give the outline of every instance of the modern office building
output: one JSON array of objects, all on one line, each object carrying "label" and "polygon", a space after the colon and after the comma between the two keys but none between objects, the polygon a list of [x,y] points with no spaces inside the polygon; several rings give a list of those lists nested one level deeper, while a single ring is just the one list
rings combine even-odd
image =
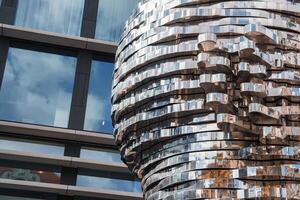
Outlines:
[{"label": "modern office building", "polygon": [[140,184],[132,175],[120,159],[112,134],[110,96],[111,98],[111,83],[116,49],[125,21],[138,3],[138,0],[0,0],[0,142],[0,200],[91,200],[95,199],[134,200],[142,199]]}]

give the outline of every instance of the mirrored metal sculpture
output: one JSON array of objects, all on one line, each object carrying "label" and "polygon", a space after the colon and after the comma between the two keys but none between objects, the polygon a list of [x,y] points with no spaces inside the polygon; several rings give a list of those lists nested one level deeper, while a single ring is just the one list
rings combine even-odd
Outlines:
[{"label": "mirrored metal sculpture", "polygon": [[150,200],[211,199],[300,199],[300,0],[263,0],[241,1],[194,0],[143,0],[127,22],[117,53],[112,99],[113,104],[112,113],[114,124],[116,142],[121,152],[123,160],[136,175],[141,178],[145,199]]}]

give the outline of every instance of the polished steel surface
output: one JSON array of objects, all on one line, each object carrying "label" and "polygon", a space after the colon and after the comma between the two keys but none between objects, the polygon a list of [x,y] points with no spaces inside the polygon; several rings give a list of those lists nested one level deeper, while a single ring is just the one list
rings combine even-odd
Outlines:
[{"label": "polished steel surface", "polygon": [[115,138],[123,159],[131,171],[141,178],[145,200],[210,199],[300,199],[300,1],[290,0],[219,1],[213,0],[143,0],[127,22],[116,55],[116,65],[114,75],[112,100],[113,104],[112,112]]}]

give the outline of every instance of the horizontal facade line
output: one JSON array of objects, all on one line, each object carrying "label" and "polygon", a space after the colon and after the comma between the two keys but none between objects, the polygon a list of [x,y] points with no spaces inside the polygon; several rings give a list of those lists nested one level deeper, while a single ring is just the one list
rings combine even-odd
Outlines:
[{"label": "horizontal facade line", "polygon": [[36,42],[59,46],[64,48],[66,47],[71,48],[82,49],[92,51],[105,53],[112,54],[116,54],[117,44],[112,42],[89,38],[82,37],[56,33],[28,28],[21,27],[10,25],[0,23],[0,36],[3,37],[18,39],[27,40],[27,41]]},{"label": "horizontal facade line", "polygon": [[127,166],[122,163],[113,162],[109,161],[100,161],[88,159],[80,158],[69,157],[67,156],[48,155],[36,153],[23,152],[10,150],[0,150],[0,157],[1,159],[17,161],[44,164],[62,166],[66,167],[79,168],[89,169],[103,171],[111,172],[128,174],[128,175],[132,180],[132,176],[127,167]]},{"label": "horizontal facade line", "polygon": [[30,136],[42,138],[46,138],[56,140],[63,140],[65,141],[86,143],[86,144],[106,147],[110,147],[112,149],[116,149],[115,141],[112,135],[100,133],[85,131],[75,130],[62,128],[52,127],[37,125],[20,123],[16,122],[0,121],[0,133],[3,134],[7,133],[8,134],[14,134],[22,136]]},{"label": "horizontal facade line", "polygon": [[0,178],[0,188],[6,189],[23,190],[35,192],[40,192],[56,194],[71,196],[94,197],[113,200],[142,200],[143,196],[141,193],[127,192],[112,190],[107,190],[99,188],[88,188],[80,186],[72,186],[56,184],[45,183],[26,181],[13,180]]}]

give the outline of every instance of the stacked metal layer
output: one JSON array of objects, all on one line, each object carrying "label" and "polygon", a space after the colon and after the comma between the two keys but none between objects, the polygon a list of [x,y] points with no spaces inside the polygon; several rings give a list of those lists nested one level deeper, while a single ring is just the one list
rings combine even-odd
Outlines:
[{"label": "stacked metal layer", "polygon": [[227,1],[211,0],[149,0],[140,2],[138,7],[127,23],[117,53],[117,60],[114,77],[112,101],[113,105],[112,114],[115,130],[115,137],[124,161],[135,174],[142,179],[142,186],[146,200],[211,199],[300,199],[300,55],[300,1],[282,0]]}]

